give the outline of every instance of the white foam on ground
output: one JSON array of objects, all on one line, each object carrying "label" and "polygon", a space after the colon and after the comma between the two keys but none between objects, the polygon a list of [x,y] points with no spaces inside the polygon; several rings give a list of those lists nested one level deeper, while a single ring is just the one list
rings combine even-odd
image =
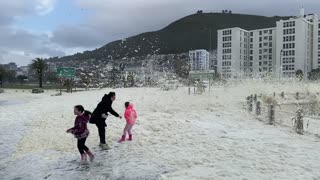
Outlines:
[{"label": "white foam on ground", "polygon": [[[198,95],[189,95],[186,88],[166,92],[155,88],[125,89],[116,89],[117,98],[113,106],[116,111],[122,114],[124,110],[123,105],[125,101],[133,102],[138,114],[138,122],[134,128],[134,141],[121,144],[116,142],[120,137],[125,121],[109,116],[107,132],[107,141],[113,148],[107,152],[98,148],[98,135],[96,127],[90,124],[89,128],[91,133],[86,145],[93,150],[96,155],[95,162],[85,165],[80,165],[75,139],[64,131],[74,124],[73,106],[79,104],[92,111],[105,93],[109,93],[110,89],[73,93],[55,97],[48,96],[55,92],[47,92],[41,95],[32,95],[20,92],[7,92],[1,95],[0,100],[6,101],[11,99],[26,97],[31,100],[21,104],[0,106],[0,127],[0,149],[9,149],[4,155],[0,156],[0,176],[9,179],[19,178],[24,179],[154,179],[320,179],[320,139],[312,134],[307,134],[303,136],[292,133],[290,128],[281,126],[269,126],[257,120],[243,109],[242,104],[248,95],[254,93],[291,92],[308,90],[312,92],[319,90],[319,85],[314,84],[286,83],[269,83],[256,81],[254,82],[245,82],[228,86],[212,88],[210,94]],[[317,123],[312,128],[320,128]]]}]

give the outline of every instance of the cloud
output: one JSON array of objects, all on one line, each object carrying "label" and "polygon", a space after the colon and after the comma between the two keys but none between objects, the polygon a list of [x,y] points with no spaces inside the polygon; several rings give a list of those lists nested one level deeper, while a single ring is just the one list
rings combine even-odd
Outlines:
[{"label": "cloud", "polygon": [[98,45],[103,45],[107,36],[106,34],[101,33],[90,27],[83,26],[79,25],[64,25],[55,30],[52,35],[51,41],[65,47],[85,47],[90,48],[95,47]]},{"label": "cloud", "polygon": [[41,16],[51,12],[54,8],[56,0],[10,0],[8,1],[0,1],[0,63],[6,63],[14,61],[21,65],[28,64],[31,59],[38,56],[43,57],[57,56],[61,56],[65,55],[61,48],[50,42],[48,34],[40,32],[32,31],[21,28],[15,24],[16,20],[23,18],[27,16]]},{"label": "cloud", "polygon": [[45,57],[60,56],[64,56],[65,52],[61,50],[62,48],[58,46],[58,47],[50,41],[49,35],[44,33],[36,33],[22,29],[18,29],[11,27],[0,27],[0,54],[2,61],[2,63],[6,62],[7,63],[13,61],[17,62],[20,64],[28,64],[30,60],[36,57]]},{"label": "cloud", "polygon": [[[141,0],[75,0],[78,6],[90,12],[84,21],[78,27],[74,26],[72,32],[67,28],[63,29],[59,29],[59,33],[55,33],[55,42],[61,43],[69,47],[81,45],[84,48],[87,44],[89,48],[94,45],[100,46],[102,41],[105,44],[113,40],[127,37],[149,31],[153,31],[161,29],[173,22],[185,16],[192,14],[201,9],[205,12],[220,12],[224,9],[232,10],[235,13],[240,13],[262,15],[268,16],[281,15],[297,15],[302,4],[308,12],[319,12],[320,1],[304,0],[269,0],[251,1],[248,3],[244,0],[203,0],[199,1],[195,0],[163,0],[159,1]],[[80,35],[80,38],[87,42],[86,44],[75,36]],[[84,36],[80,34],[87,34]]]},{"label": "cloud", "polygon": [[47,14],[54,10],[55,5],[56,1],[57,0],[36,0],[37,4],[36,4],[35,8],[38,13],[38,14],[43,15]]},{"label": "cloud", "polygon": [[[67,0],[11,0],[7,1],[3,0],[0,3],[0,61],[12,61],[9,59],[17,59],[23,65],[35,56],[60,56],[85,50],[97,48],[114,40],[120,39],[145,32],[158,30],[183,17],[194,13],[198,10],[202,10],[205,12],[220,12],[224,9],[232,10],[235,13],[240,13],[270,16],[279,15],[297,15],[299,11],[299,7],[304,6],[307,13],[320,13],[320,1],[310,0],[261,0],[257,1],[239,0],[227,0],[223,1],[219,0],[146,0],[72,0],[74,7],[84,12],[82,13],[80,23],[62,23],[53,29],[46,30],[47,32],[40,32],[36,29],[21,29],[16,23],[16,19],[22,19],[27,16],[40,16],[44,17],[55,10],[57,2],[61,3],[61,8]],[[60,19],[57,17],[56,21],[63,21]]]}]

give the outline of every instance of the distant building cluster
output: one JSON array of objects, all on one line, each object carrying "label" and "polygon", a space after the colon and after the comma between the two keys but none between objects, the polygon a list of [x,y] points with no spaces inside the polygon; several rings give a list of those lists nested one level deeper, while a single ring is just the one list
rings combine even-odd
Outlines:
[{"label": "distant building cluster", "polygon": [[304,9],[301,9],[298,17],[287,19],[289,20],[281,20],[276,23],[276,27],[263,29],[251,30],[250,31],[236,27],[232,28],[218,30],[217,48],[218,60],[218,73],[222,75],[225,78],[237,78],[242,76],[251,77],[260,77],[269,76],[277,78],[288,77],[294,77],[297,70],[302,70],[305,79],[312,69],[320,68],[320,24],[318,16],[316,14],[304,15]]}]

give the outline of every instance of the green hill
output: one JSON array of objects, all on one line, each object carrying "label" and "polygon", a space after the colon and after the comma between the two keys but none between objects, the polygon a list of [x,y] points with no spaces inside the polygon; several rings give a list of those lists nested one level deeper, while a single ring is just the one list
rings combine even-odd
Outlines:
[{"label": "green hill", "polygon": [[268,17],[252,15],[216,13],[204,13],[202,14],[194,14],[183,18],[158,31],[144,33],[128,38],[124,41],[120,40],[109,43],[102,47],[92,51],[88,51],[70,56],[66,56],[58,59],[56,58],[50,58],[53,60],[77,60],[100,59],[119,59],[125,57],[129,57],[144,56],[150,54],[168,54],[188,52],[189,50],[198,49],[209,49],[209,28],[212,32],[211,42],[212,44],[212,49],[216,49],[217,45],[217,30],[226,28],[237,27],[249,30],[272,27],[276,27],[276,21],[283,19],[287,19],[290,17],[282,17],[276,16],[272,17]]}]

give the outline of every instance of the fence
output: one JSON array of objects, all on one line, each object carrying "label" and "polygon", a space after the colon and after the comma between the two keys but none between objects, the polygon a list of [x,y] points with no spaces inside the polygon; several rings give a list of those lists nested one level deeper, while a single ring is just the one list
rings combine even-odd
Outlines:
[{"label": "fence", "polygon": [[281,92],[278,96],[275,92],[269,96],[260,94],[260,95],[255,94],[251,95],[246,98],[247,105],[247,109],[250,113],[254,114],[256,118],[270,125],[277,125],[289,127],[292,127],[297,133],[302,134],[306,132],[314,134],[317,134],[320,128],[320,108],[318,100],[317,102],[317,97],[320,93],[313,94],[309,93],[302,93],[298,92],[294,93],[289,93]]}]

